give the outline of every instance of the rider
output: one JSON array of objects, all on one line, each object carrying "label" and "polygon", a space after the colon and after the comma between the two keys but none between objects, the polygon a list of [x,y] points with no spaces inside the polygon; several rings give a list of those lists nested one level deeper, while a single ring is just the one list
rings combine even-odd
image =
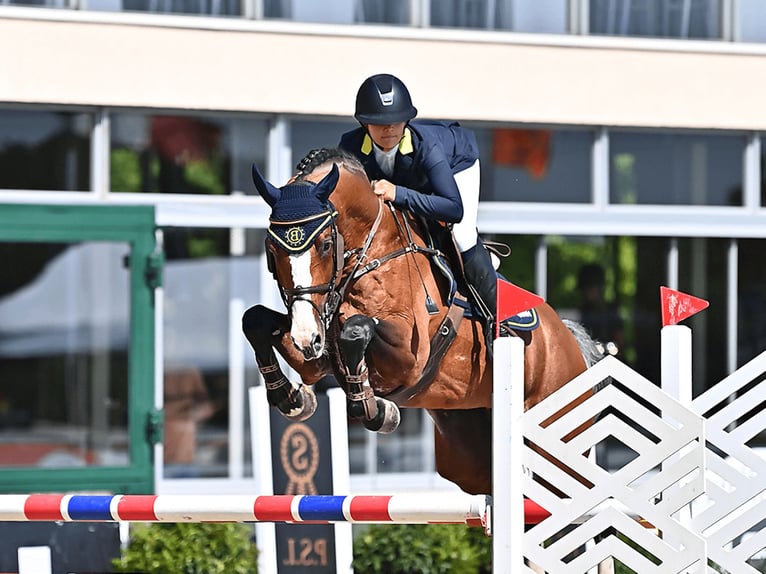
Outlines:
[{"label": "rider", "polygon": [[406,85],[398,78],[390,74],[377,74],[368,78],[361,84],[356,97],[355,117],[362,126],[342,135],[339,147],[353,154],[360,160],[373,184],[374,192],[397,207],[428,219],[451,224],[455,241],[461,253],[466,280],[473,289],[473,299],[483,316],[488,343],[492,341],[494,320],[496,313],[496,273],[490,257],[478,235],[476,226],[480,185],[480,168],[478,147],[474,133],[455,122],[436,122],[412,121],[417,113]]}]

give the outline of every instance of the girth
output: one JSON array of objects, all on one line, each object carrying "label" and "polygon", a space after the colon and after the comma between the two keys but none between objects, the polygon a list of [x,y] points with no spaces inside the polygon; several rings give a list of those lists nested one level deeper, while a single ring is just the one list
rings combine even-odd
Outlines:
[{"label": "girth", "polygon": [[415,385],[397,390],[383,397],[394,402],[399,406],[405,406],[408,402],[427,389],[433,381],[438,371],[439,365],[455,338],[464,314],[464,310],[453,301],[436,332],[431,339],[429,357],[418,381]]}]

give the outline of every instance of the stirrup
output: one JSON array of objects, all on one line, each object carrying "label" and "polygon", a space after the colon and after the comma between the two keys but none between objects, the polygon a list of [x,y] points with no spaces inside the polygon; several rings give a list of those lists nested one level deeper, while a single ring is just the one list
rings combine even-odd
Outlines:
[{"label": "stirrup", "polygon": [[501,321],[499,325],[499,337],[515,336],[515,333],[511,327],[507,325],[504,321]]}]

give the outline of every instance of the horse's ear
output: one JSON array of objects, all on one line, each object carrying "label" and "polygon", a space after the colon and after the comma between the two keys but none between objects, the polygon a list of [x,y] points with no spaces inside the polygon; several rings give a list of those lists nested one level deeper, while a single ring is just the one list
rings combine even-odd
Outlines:
[{"label": "horse's ear", "polygon": [[327,201],[330,195],[337,185],[339,178],[339,169],[337,164],[333,164],[333,166],[328,174],[316,185],[315,190],[316,197],[322,201]]},{"label": "horse's ear", "polygon": [[275,203],[280,199],[281,191],[266,180],[260,173],[255,163],[252,163],[252,176],[254,184],[261,197],[266,201],[269,206],[273,207]]}]

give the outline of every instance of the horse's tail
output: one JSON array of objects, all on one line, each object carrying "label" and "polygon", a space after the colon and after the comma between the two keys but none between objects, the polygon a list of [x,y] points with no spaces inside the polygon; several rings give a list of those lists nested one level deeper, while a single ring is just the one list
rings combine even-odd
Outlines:
[{"label": "horse's tail", "polygon": [[605,356],[605,351],[603,346],[593,339],[582,324],[569,319],[563,319],[563,323],[572,333],[579,347],[587,367],[591,367]]}]

